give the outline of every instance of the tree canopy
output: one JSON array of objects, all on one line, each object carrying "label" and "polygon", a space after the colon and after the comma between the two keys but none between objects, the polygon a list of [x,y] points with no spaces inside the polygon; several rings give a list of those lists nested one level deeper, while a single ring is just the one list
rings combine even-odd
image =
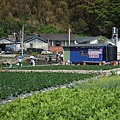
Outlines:
[{"label": "tree canopy", "polygon": [[112,27],[116,27],[120,30],[120,25],[119,21],[120,17],[120,1],[118,0],[74,0],[76,1],[70,0],[20,0],[0,0],[0,37],[5,36],[9,35],[7,34],[12,34],[12,32],[19,32],[20,29],[22,24],[25,24],[25,30],[26,34],[31,34],[40,32],[49,33],[64,33],[68,32],[68,28],[72,28],[71,29],[74,34],[86,35],[95,36],[101,35],[110,38],[111,36]]}]

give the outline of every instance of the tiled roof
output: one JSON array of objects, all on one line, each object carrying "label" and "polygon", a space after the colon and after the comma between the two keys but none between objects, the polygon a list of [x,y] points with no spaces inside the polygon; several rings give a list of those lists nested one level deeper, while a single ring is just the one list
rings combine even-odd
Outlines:
[{"label": "tiled roof", "polygon": [[36,39],[42,41],[46,43],[49,42],[47,40],[40,38],[42,37],[35,36],[31,36],[25,39],[24,40],[25,43],[32,41]]},{"label": "tiled roof", "polygon": [[[67,34],[39,34],[41,38],[48,40],[48,39],[51,40],[68,40],[69,39],[69,35]],[[75,38],[73,34],[70,35],[70,40],[73,41],[75,41]]]},{"label": "tiled roof", "polygon": [[[67,34],[46,34],[42,33],[44,34],[34,35],[35,36],[33,37],[38,37],[42,39],[40,40],[44,39],[42,40],[48,40],[46,41],[50,40],[54,40],[52,41],[56,40],[54,41],[59,40],[57,41],[62,40],[64,41],[69,39],[69,35]],[[71,41],[75,41],[75,39],[74,34],[70,34],[70,39]],[[25,35],[24,38],[24,40],[29,39],[32,37],[34,36],[31,36]],[[20,35],[17,35],[17,42],[20,42]]]}]

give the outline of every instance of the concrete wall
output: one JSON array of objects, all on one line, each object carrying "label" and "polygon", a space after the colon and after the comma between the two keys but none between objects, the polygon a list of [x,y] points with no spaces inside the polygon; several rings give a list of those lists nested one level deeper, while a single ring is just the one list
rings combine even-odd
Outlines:
[{"label": "concrete wall", "polygon": [[47,50],[48,48],[48,43],[43,42],[38,40],[33,40],[35,41],[28,42],[23,44],[24,48],[24,49],[31,48],[30,44],[31,45],[32,43],[32,48],[39,48]]}]

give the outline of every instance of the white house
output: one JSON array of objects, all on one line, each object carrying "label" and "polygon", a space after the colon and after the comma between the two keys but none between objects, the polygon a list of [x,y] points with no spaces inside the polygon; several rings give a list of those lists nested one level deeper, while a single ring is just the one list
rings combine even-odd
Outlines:
[{"label": "white house", "polygon": [[38,36],[31,36],[29,37],[25,39],[24,38],[23,47],[24,49],[31,48],[36,48],[43,49],[47,50],[48,48],[48,41],[43,39]]}]

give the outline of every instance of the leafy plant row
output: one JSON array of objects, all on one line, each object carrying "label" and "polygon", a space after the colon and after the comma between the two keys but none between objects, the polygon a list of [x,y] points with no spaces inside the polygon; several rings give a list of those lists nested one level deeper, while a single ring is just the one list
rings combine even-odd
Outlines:
[{"label": "leafy plant row", "polygon": [[[93,65],[67,65],[69,66],[61,65],[46,65],[48,66],[44,65],[46,66],[33,66],[35,67],[28,66],[24,66],[20,68],[19,67],[11,68],[9,69],[17,69],[28,70],[32,70],[30,69],[35,70],[102,70],[100,69],[104,70],[108,70],[116,68],[119,68],[120,66],[115,66],[109,65],[105,66]],[[3,68],[1,69],[5,69],[7,68]]]},{"label": "leafy plant row", "polygon": [[[113,82],[118,82],[118,86],[114,87],[113,89],[109,89],[101,86],[101,85],[98,87],[98,82],[88,83],[89,85],[93,85],[93,87],[90,87],[82,89],[78,88],[70,89],[69,88],[59,89],[39,94],[35,94],[25,99],[21,98],[22,99],[17,99],[8,104],[2,105],[1,104],[0,111],[0,120],[14,119],[16,120],[18,119],[33,120],[106,120],[116,120],[120,119],[120,113],[119,115],[120,105],[120,83],[118,79],[119,77],[118,75],[118,78],[111,77],[113,79],[109,79],[109,81]],[[105,82],[101,80],[99,83],[102,84],[103,85],[108,84],[110,85],[108,81],[106,82]]]},{"label": "leafy plant row", "polygon": [[29,93],[32,91],[38,91],[45,88],[52,87],[65,84],[70,83],[74,81],[83,80],[86,78],[89,78],[95,76],[95,74],[86,74],[88,75],[82,74],[65,73],[50,73],[46,72],[42,73],[36,72],[27,73],[17,72],[11,73],[13,72],[1,72],[0,75],[0,100],[7,99],[5,98],[11,99],[20,95],[20,94],[24,94]]}]

